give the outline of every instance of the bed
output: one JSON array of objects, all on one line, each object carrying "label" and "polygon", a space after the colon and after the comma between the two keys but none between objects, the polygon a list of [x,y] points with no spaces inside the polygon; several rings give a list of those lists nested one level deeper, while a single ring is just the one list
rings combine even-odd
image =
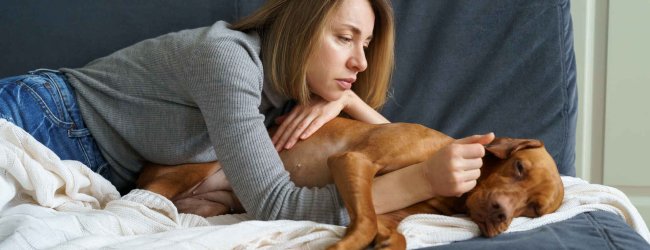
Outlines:
[{"label": "bed", "polygon": [[[650,249],[650,233],[639,213],[622,192],[610,187],[588,183],[574,176],[577,93],[569,1],[563,0],[502,0],[498,1],[446,0],[393,1],[397,26],[396,63],[389,101],[381,111],[389,120],[419,123],[457,137],[492,131],[500,136],[540,138],[557,163],[567,191],[562,207],[556,213],[536,219],[517,218],[506,233],[491,239],[479,237],[477,227],[464,216],[415,215],[408,218],[400,225],[400,231],[407,236],[409,248],[456,249]],[[320,249],[338,239],[344,232],[344,227],[303,221],[256,221],[243,214],[206,218],[178,213],[168,200],[144,190],[137,190],[121,195],[105,180],[73,161],[62,161],[20,129],[0,119],[0,249],[54,248],[59,249],[97,248],[230,249]],[[0,52],[4,60],[0,61],[0,77],[21,74],[36,68],[76,67],[140,40],[173,31],[209,25],[218,20],[233,21],[249,13],[261,4],[262,0],[149,0],[137,1],[115,0],[62,0],[58,1],[6,0],[0,6]]]}]

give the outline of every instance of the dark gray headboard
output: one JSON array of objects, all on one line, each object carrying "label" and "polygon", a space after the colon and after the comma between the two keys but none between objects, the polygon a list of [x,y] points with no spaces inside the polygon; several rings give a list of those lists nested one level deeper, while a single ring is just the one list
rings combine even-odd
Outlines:
[{"label": "dark gray headboard", "polygon": [[[391,98],[382,111],[391,121],[404,121],[420,123],[457,137],[493,131],[499,136],[534,138],[542,139],[557,162],[560,172],[565,175],[575,175],[574,153],[577,100],[572,34],[568,0],[394,0],[397,25],[396,65]],[[264,1],[260,0],[72,0],[44,1],[40,0],[3,0],[0,6],[0,48],[0,77],[24,73],[36,68],[80,67],[91,60],[141,40],[177,30],[209,25],[218,20],[232,21],[249,13]]]}]

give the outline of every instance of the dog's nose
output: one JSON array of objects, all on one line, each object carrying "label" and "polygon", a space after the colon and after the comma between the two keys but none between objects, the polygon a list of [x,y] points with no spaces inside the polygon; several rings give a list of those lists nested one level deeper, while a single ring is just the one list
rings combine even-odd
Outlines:
[{"label": "dog's nose", "polygon": [[508,218],[512,210],[510,204],[509,200],[507,196],[499,195],[492,200],[489,205],[488,210],[488,220],[494,223],[500,223],[505,222]]},{"label": "dog's nose", "polygon": [[506,215],[503,210],[501,204],[498,202],[493,202],[493,203],[490,208],[489,212],[490,216],[490,220],[494,222],[501,222],[505,221],[506,217]]}]

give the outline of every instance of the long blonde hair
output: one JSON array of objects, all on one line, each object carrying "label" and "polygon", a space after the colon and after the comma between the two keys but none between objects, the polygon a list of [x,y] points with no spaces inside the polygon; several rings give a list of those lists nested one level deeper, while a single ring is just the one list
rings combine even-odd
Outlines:
[{"label": "long blonde hair", "polygon": [[[295,99],[302,104],[309,102],[310,92],[306,80],[306,63],[308,59],[319,45],[323,32],[333,13],[343,0],[268,0],[263,6],[249,16],[231,25],[231,29],[243,31],[254,30],[260,34],[262,46],[261,57],[267,78],[276,90],[287,96]],[[388,0],[369,0],[375,15],[375,23],[373,33],[373,39],[366,51],[368,66],[364,72],[360,72],[352,89],[358,96],[372,107],[378,110],[385,102],[394,63],[394,22],[392,8]]]}]

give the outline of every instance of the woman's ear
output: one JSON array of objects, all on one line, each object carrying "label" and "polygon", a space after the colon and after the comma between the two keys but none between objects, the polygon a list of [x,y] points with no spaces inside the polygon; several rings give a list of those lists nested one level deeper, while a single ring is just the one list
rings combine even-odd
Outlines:
[{"label": "woman's ear", "polygon": [[520,150],[530,148],[536,148],[541,147],[544,145],[542,141],[533,139],[516,139],[503,137],[499,137],[494,139],[491,143],[485,146],[486,151],[492,154],[501,159],[506,159],[510,157],[514,153]]}]

